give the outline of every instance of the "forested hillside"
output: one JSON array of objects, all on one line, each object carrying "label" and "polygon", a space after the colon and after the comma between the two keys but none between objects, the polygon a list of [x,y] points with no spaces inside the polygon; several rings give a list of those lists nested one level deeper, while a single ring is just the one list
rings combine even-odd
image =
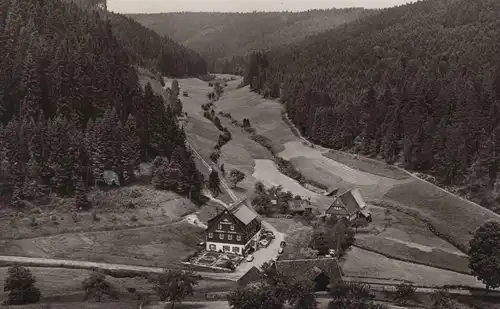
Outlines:
[{"label": "forested hillside", "polygon": [[113,13],[106,13],[101,9],[103,0],[63,0],[70,3],[74,3],[83,8],[93,10],[99,13],[103,19],[106,18],[110,21],[114,34],[121,42],[133,62],[139,65],[162,73],[163,75],[176,77],[191,76],[206,74],[207,69],[205,61],[200,54],[175,42],[167,36],[162,36],[148,28],[145,27],[125,15]]},{"label": "forested hillside", "polygon": [[0,172],[1,202],[11,201],[12,206],[21,207],[26,201],[41,200],[52,192],[64,196],[76,194],[76,205],[89,206],[86,197],[87,186],[103,183],[105,171],[114,171],[123,185],[134,180],[134,172],[140,161],[160,156],[169,162],[169,176],[176,175],[175,190],[181,193],[198,192],[201,186],[201,177],[196,169],[190,153],[186,148],[184,131],[178,127],[175,116],[170,109],[165,109],[162,97],[155,95],[149,84],[144,90],[140,87],[137,74],[123,43],[114,36],[112,26],[100,18],[98,14],[84,11],[74,5],[57,0],[37,1],[11,0],[0,2],[0,52],[2,56],[0,60]]},{"label": "forested hillside", "polygon": [[166,35],[178,42],[201,53],[207,61],[209,70],[211,71],[231,73],[240,65],[244,68],[244,56],[251,51],[274,47],[285,44],[292,44],[298,42],[307,36],[330,29],[346,22],[352,21],[373,11],[357,8],[349,9],[313,10],[305,12],[265,12],[243,13],[216,13],[194,12],[147,14],[134,14],[128,15],[142,24],[156,31],[161,35]]},{"label": "forested hillside", "polygon": [[426,172],[435,176],[441,184],[459,187],[477,201],[499,212],[500,197],[500,129],[500,2],[493,0],[460,0],[456,1],[430,0],[387,9],[337,29],[312,37],[290,49],[276,50],[266,54],[253,54],[246,73],[246,82],[251,84],[251,88],[267,96],[281,97],[290,118],[300,131],[313,141],[337,149],[350,150],[401,165],[408,169]]}]

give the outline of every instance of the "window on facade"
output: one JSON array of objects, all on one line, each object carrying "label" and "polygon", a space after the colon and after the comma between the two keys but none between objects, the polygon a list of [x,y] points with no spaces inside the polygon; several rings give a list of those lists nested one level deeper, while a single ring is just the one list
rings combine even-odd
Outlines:
[{"label": "window on facade", "polygon": [[222,230],[222,225],[220,223],[218,226],[219,231],[220,230]]},{"label": "window on facade", "polygon": [[225,252],[229,252],[230,250],[230,246],[223,246],[223,251]]},{"label": "window on facade", "polygon": [[235,226],[233,225],[231,225],[230,228],[231,231],[234,231],[235,230]]},{"label": "window on facade", "polygon": [[240,252],[240,248],[238,247],[233,247],[232,251],[235,253],[239,253]]},{"label": "window on facade", "polygon": [[221,240],[224,239],[224,234],[219,234],[219,237]]},{"label": "window on facade", "polygon": [[232,235],[228,235],[228,240],[232,240]]},{"label": "window on facade", "polygon": [[214,251],[216,250],[216,245],[214,244],[210,244],[209,246],[209,250]]},{"label": "window on facade", "polygon": [[209,238],[213,238],[213,234],[211,231],[208,235]]},{"label": "window on facade", "polygon": [[237,241],[241,241],[241,236],[239,235],[236,236]]}]

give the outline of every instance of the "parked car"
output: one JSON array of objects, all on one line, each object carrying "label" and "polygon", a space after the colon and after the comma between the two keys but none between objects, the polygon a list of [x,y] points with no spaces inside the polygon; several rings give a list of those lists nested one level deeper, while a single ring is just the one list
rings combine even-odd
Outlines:
[{"label": "parked car", "polygon": [[186,91],[184,91],[183,94],[184,97],[188,97],[188,92]]},{"label": "parked car", "polygon": [[330,249],[328,250],[329,254],[330,255],[334,256],[336,254],[336,250],[334,249]]},{"label": "parked car", "polygon": [[245,260],[248,262],[249,262],[253,261],[254,257],[254,256],[250,254],[250,255],[247,256]]},{"label": "parked car", "polygon": [[198,246],[202,247],[205,246],[205,242],[200,242],[199,241]]},{"label": "parked car", "polygon": [[282,247],[280,247],[278,253],[281,254],[284,252],[284,248]]},{"label": "parked car", "polygon": [[281,241],[280,246],[282,248],[286,247],[286,242],[285,241]]}]

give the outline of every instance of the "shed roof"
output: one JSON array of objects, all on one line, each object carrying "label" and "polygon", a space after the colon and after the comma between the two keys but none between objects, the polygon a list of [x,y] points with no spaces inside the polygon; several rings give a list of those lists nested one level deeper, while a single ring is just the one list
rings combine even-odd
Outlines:
[{"label": "shed roof", "polygon": [[239,285],[244,286],[245,286],[250,283],[260,281],[262,273],[261,272],[257,267],[254,266],[251,268],[237,281]]},{"label": "shed roof", "polygon": [[280,260],[276,261],[276,269],[281,273],[286,276],[305,279],[310,280],[314,280],[319,274],[323,272],[328,275],[331,281],[342,280],[342,274],[336,258],[320,258],[316,259],[309,259],[287,260]]},{"label": "shed roof", "polygon": [[237,202],[231,206],[229,211],[239,220],[244,224],[247,225],[256,218],[259,216],[245,204],[245,199],[238,202]]},{"label": "shed roof", "polygon": [[359,211],[367,209],[366,208],[366,204],[359,190],[360,189],[354,189],[344,193],[338,197],[342,202],[344,204],[345,208],[350,215],[354,214]]}]

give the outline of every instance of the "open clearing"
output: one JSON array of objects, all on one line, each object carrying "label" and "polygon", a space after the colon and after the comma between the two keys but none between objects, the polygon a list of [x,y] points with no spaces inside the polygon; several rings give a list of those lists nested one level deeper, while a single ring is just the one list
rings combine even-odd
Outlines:
[{"label": "open clearing", "polygon": [[427,287],[449,285],[461,285],[479,288],[485,288],[484,284],[477,280],[472,276],[449,271],[427,266],[394,260],[378,254],[354,247],[352,247],[346,254],[345,260],[341,262],[342,269],[346,276],[354,277],[377,278],[382,278],[400,280],[405,280],[411,282],[415,285]]},{"label": "open clearing", "polygon": [[[46,208],[32,210],[32,214],[21,214],[15,217],[8,216],[6,212],[2,213],[4,222],[10,223],[1,226],[0,254],[47,258],[58,258],[148,266],[166,266],[179,262],[197,249],[197,243],[204,239],[203,229],[185,220],[196,215],[201,222],[205,223],[217,213],[219,206],[210,202],[200,208],[188,200],[172,192],[154,190],[149,186],[131,186],[104,191],[92,191],[89,197],[95,206],[96,220],[91,212],[73,212],[72,199],[62,199]],[[36,218],[37,225],[32,227],[30,217]]]},{"label": "open clearing", "polygon": [[[281,115],[282,106],[278,102],[265,99],[249,91],[248,86],[240,89],[226,90],[220,100],[213,103],[217,114],[220,111],[230,113],[233,118],[239,121],[247,117],[256,133],[265,136],[273,142],[273,147],[281,157],[291,161],[305,177],[331,187],[337,187],[343,190],[358,187],[367,201],[378,200],[393,202],[410,211],[403,213],[393,211],[394,222],[386,227],[384,207],[374,211],[374,222],[367,231],[358,233],[359,245],[392,257],[440,267],[446,266],[451,269],[466,272],[466,256],[454,247],[459,246],[463,252],[474,230],[481,224],[494,216],[487,210],[448,194],[392,166],[349,154],[331,151],[320,147],[312,147],[294,134]],[[223,147],[220,162],[227,168],[238,168],[246,173],[247,179],[238,185],[242,189],[235,191],[241,195],[250,193],[256,180],[260,180],[269,185],[281,184],[285,189],[318,200],[317,206],[321,210],[328,206],[324,198],[302,187],[296,182],[280,173],[263,147],[248,138],[249,134],[239,127],[232,125],[226,117],[219,117],[221,121],[232,133],[234,139]],[[190,97],[181,99],[190,116],[186,127],[189,138],[196,143],[197,150],[213,146],[219,133],[215,126],[202,117],[201,104],[208,102],[206,94],[212,90],[207,83],[194,79],[179,79],[181,89],[188,91]],[[356,261],[357,265],[366,264],[362,267],[369,268],[378,256],[370,254]],[[426,220],[439,228],[438,235],[443,235],[446,241],[434,235],[420,219]],[[438,279],[429,271],[422,273],[420,281]],[[378,276],[388,276],[390,270],[374,272]],[[389,262],[398,263],[402,262],[383,257]],[[204,155],[208,156],[211,150],[206,149]]]},{"label": "open clearing", "polygon": [[[26,306],[26,308],[71,308],[67,307],[63,304],[51,303],[53,301],[60,302],[83,301],[84,293],[82,287],[82,283],[92,272],[84,270],[57,268],[47,268],[31,267],[29,268],[37,280],[36,285],[40,290],[42,295],[41,304]],[[127,290],[129,288],[135,288],[138,294],[144,296],[154,295],[153,284],[146,279],[141,277],[129,278],[115,278],[107,276],[107,280],[119,291],[120,299],[129,298],[129,302],[136,303],[133,299],[135,296],[130,294]],[[195,295],[202,295],[206,292],[213,291],[220,291],[233,288],[236,284],[230,281],[203,279],[199,283],[195,288]],[[74,303],[72,308],[128,308],[118,306],[114,307],[115,302],[102,304],[98,307],[96,303],[90,302]],[[4,267],[0,267],[0,278],[6,278],[8,268]],[[0,300],[5,299],[8,294],[1,289],[0,292]],[[20,305],[11,308],[25,308]],[[51,302],[50,304],[44,304],[44,302]],[[138,308],[138,304],[134,308]]]}]

